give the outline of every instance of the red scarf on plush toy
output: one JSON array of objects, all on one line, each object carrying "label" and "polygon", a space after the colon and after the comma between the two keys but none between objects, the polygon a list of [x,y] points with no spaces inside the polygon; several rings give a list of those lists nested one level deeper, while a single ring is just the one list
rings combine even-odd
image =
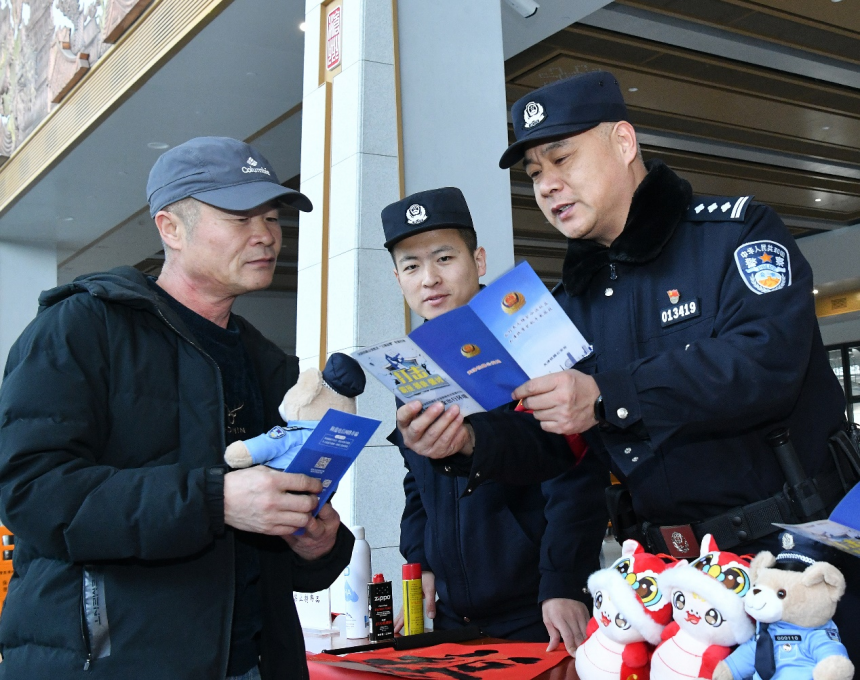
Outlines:
[{"label": "red scarf on plush toy", "polygon": [[[569,435],[564,435],[570,449],[574,456],[575,464],[579,464],[582,459],[588,450],[588,446],[583,437],[579,434],[571,434]],[[524,408],[521,401],[517,405],[514,410],[520,412],[532,413],[532,411]]]}]

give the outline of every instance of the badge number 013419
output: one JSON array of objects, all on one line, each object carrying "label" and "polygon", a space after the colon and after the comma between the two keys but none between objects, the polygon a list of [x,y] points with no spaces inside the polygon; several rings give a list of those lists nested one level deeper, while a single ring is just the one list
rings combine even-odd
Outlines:
[{"label": "badge number 013419", "polygon": [[666,327],[701,315],[701,306],[700,301],[697,297],[696,299],[676,304],[670,307],[661,310],[661,327]]}]

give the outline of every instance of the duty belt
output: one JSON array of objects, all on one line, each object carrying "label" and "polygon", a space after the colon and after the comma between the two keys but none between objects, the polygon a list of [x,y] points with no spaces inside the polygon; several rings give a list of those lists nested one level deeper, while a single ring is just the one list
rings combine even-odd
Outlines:
[{"label": "duty belt", "polygon": [[[720,548],[726,550],[767,536],[778,530],[774,523],[792,524],[798,522],[798,518],[792,511],[789,498],[782,492],[767,499],[736,508],[709,519],[685,525],[661,526],[644,521],[640,524],[627,528],[624,537],[637,539],[653,553],[667,553],[680,558],[694,558],[699,556],[697,543],[707,534],[711,534]],[[818,476],[815,481],[827,508],[832,509],[845,493],[843,481],[835,471]]]}]

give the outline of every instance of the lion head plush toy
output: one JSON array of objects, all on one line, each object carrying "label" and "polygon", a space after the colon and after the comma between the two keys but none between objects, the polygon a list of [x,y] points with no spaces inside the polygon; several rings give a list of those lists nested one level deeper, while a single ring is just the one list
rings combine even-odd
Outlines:
[{"label": "lion head plush toy", "polygon": [[789,680],[795,678],[813,678],[817,680],[852,680],[854,669],[832,620],[838,602],[845,590],[845,578],[832,564],[812,558],[824,554],[825,547],[785,531],[781,536],[783,550],[776,558],[768,551],[757,554],[751,565],[752,586],[744,601],[746,612],[758,622],[756,636],[738,648],[714,670],[714,680],[738,680],[751,677],[755,680]]},{"label": "lion head plush toy", "polygon": [[753,623],[744,610],[743,597],[750,588],[749,561],[743,557],[727,551],[721,551],[710,534],[702,538],[700,557],[691,563],[682,562],[658,575],[659,588],[671,601],[674,621],[663,630],[663,641],[654,652],[651,662],[651,680],[688,680],[692,678],[711,678],[717,663],[727,657],[734,646],[748,640],[754,633]]},{"label": "lion head plush toy", "polygon": [[658,589],[657,578],[668,566],[661,558],[646,552],[636,540],[626,540],[622,547],[622,556],[609,567],[596,572],[588,578],[588,587],[594,600],[593,617],[588,623],[586,641],[577,649],[575,667],[580,680],[626,680],[630,678],[648,680],[649,662],[654,646],[659,643],[663,629],[672,619],[672,608],[669,598]]},{"label": "lion head plush toy", "polygon": [[257,464],[265,464],[270,467],[281,470],[286,468],[298,452],[320,420],[330,408],[353,414],[357,411],[355,400],[365,389],[365,376],[359,364],[350,356],[340,353],[333,353],[329,358],[322,372],[315,368],[308,368],[300,374],[295,385],[288,390],[279,409],[279,413],[286,423],[286,427],[276,426],[267,432],[251,439],[234,442],[227,447],[224,458],[231,468],[242,468]]}]

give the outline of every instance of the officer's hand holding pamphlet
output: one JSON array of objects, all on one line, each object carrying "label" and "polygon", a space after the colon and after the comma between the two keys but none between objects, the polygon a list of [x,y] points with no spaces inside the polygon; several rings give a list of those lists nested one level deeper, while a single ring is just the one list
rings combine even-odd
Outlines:
[{"label": "officer's hand holding pamphlet", "polygon": [[503,275],[476,295],[469,303],[424,323],[408,336],[365,348],[354,353],[353,357],[402,401],[420,400],[424,407],[439,400],[447,406],[457,404],[464,415],[491,409],[511,401],[511,392],[527,380],[570,368],[591,353],[592,349],[529,265],[524,262]]}]

